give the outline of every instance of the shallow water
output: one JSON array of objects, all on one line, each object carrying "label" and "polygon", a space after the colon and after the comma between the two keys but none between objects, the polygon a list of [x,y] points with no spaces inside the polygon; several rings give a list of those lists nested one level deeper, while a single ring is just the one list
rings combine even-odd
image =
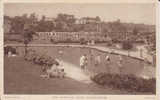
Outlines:
[{"label": "shallow water", "polygon": [[[66,63],[66,67],[69,67],[69,69],[67,69],[65,70],[73,69],[71,74],[75,75],[73,74],[77,72],[75,71],[80,71],[77,69],[80,69],[79,62],[80,57],[84,54],[86,54],[88,59],[88,63],[87,70],[92,73],[106,72],[107,74],[108,70],[108,66],[105,65],[105,61],[104,59],[106,55],[109,55],[111,60],[111,62],[109,65],[111,68],[111,73],[120,73],[118,67],[118,63],[119,59],[118,55],[113,54],[109,54],[102,52],[98,51],[98,50],[86,48],[72,47],[28,47],[34,49],[39,53],[41,54],[45,54],[57,59],[59,59]],[[155,77],[155,67],[150,66],[146,64],[145,63],[145,62],[126,56],[122,56],[123,60],[122,64],[123,70],[121,74],[133,74],[137,76],[144,77]],[[101,59],[101,63],[97,66],[95,66],[94,59],[99,53]],[[59,51],[63,51],[63,53],[61,54],[59,54]],[[71,66],[73,68],[70,68]],[[91,56],[92,54],[92,58]],[[73,75],[69,75],[71,76]],[[75,67],[77,68],[74,68]]]}]

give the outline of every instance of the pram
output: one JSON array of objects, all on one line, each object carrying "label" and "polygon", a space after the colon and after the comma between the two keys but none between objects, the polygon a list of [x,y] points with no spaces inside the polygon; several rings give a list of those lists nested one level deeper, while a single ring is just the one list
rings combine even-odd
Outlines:
[{"label": "pram", "polygon": [[64,78],[66,73],[65,72],[63,67],[59,67],[59,66],[54,64],[52,67],[46,70],[46,75],[44,75],[44,77],[51,78]]}]

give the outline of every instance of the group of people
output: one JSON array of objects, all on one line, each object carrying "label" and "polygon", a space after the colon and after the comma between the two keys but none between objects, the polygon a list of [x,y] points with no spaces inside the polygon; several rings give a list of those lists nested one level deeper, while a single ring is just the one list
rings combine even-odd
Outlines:
[{"label": "group of people", "polygon": [[53,78],[64,78],[66,73],[65,73],[64,69],[62,65],[58,63],[53,64],[50,68],[49,68],[45,70],[45,74],[41,75],[42,77]]},{"label": "group of people", "polygon": [[60,63],[53,64],[50,69],[47,69],[46,72],[47,73],[46,76],[47,77],[62,78],[64,78],[66,74],[64,68],[63,64],[60,62],[62,62],[62,58],[64,53],[63,54],[63,49],[58,49],[58,53],[60,57],[60,58],[55,60]]},{"label": "group of people", "polygon": [[13,57],[17,56],[17,54],[16,47],[12,47],[10,46],[4,45],[4,55],[7,55],[9,57]]},{"label": "group of people", "polygon": [[[80,68],[83,70],[87,69],[88,64],[88,60],[89,60],[86,54],[85,54],[81,56],[80,59]],[[90,59],[91,63],[93,63],[95,67],[97,67],[102,63],[101,60],[102,59],[100,54],[99,54],[96,56],[91,55],[91,61]],[[111,73],[111,68],[112,70],[111,66],[112,67],[111,59],[109,54],[108,54],[105,56],[104,63],[107,69],[107,72]],[[123,59],[121,55],[119,55],[118,58],[117,66],[119,70],[119,73],[122,73],[123,69]]]}]

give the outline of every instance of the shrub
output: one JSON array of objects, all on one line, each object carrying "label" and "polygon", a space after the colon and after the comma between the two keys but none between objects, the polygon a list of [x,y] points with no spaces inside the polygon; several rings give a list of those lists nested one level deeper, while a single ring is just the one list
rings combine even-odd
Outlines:
[{"label": "shrub", "polygon": [[82,44],[87,44],[87,41],[83,38],[80,39],[80,44],[81,44],[84,45]]},{"label": "shrub", "polygon": [[107,41],[106,46],[112,46],[114,44],[112,42],[108,42]]},{"label": "shrub", "polygon": [[122,47],[124,50],[128,50],[133,48],[133,44],[129,41],[126,41],[122,42]]},{"label": "shrub", "polygon": [[45,55],[39,54],[34,51],[29,51],[25,57],[25,60],[33,62],[35,64],[39,64],[37,65],[44,66],[44,65],[47,66],[52,66],[54,64],[59,64],[56,60],[51,57],[47,55]]},{"label": "shrub", "polygon": [[124,90],[136,92],[147,92],[154,93],[155,95],[156,91],[156,80],[154,79],[145,79],[138,77],[137,77],[134,75],[124,75],[114,74],[104,73],[100,73],[96,75],[91,78],[93,81],[100,85],[106,85],[111,87],[114,88],[122,90]]},{"label": "shrub", "polygon": [[58,42],[56,40],[52,39],[50,39],[50,42],[54,44],[57,44]]}]

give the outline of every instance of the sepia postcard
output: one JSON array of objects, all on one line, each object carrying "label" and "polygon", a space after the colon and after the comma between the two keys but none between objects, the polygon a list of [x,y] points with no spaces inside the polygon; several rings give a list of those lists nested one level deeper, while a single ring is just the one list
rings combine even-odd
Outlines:
[{"label": "sepia postcard", "polygon": [[38,1],[25,1],[6,0],[1,1],[2,7],[1,20],[2,28],[1,33],[2,40],[1,47],[3,51],[1,55],[2,60],[1,69],[1,90],[2,100],[31,100],[38,99],[45,100],[43,99],[52,100],[158,100],[158,91],[157,87],[158,79],[158,52],[157,48],[159,35],[157,34],[158,30],[158,1],[142,0],[142,2],[127,0],[121,0],[117,3],[115,0],[106,2],[95,1],[93,2],[82,1],[78,2],[52,1],[44,2]]}]

